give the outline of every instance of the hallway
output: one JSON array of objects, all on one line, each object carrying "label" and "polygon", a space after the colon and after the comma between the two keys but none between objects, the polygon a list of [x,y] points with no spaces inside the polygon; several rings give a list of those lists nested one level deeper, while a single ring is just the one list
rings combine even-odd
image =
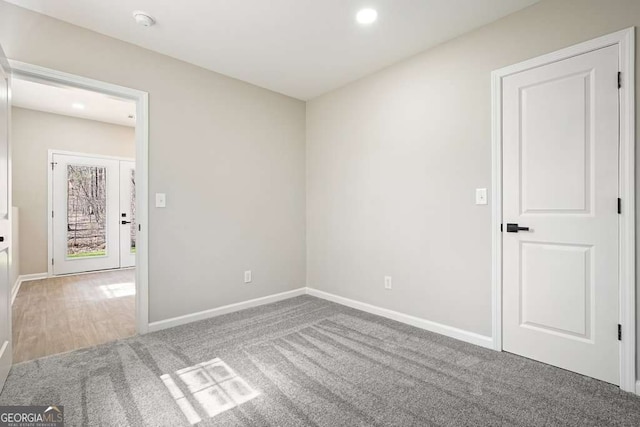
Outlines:
[{"label": "hallway", "polygon": [[101,344],[135,335],[135,269],[127,269],[51,278],[23,283],[13,304],[13,362],[18,363],[42,357]]}]

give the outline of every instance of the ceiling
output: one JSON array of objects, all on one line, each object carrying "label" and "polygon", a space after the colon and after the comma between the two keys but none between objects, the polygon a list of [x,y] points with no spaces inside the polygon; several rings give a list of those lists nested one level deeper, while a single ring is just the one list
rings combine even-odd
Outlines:
[{"label": "ceiling", "polygon": [[[180,2],[173,0],[9,0],[9,2],[112,37],[123,40],[256,85],[303,100],[308,100],[448,40],[533,4],[539,0],[192,0]],[[365,7],[376,8],[379,19],[371,25],[363,26],[355,21],[356,12]],[[147,28],[136,25],[131,15],[134,9],[146,11],[157,20],[157,25]]]},{"label": "ceiling", "polygon": [[[135,115],[136,106],[135,102],[123,100],[99,93],[71,87],[49,85],[14,77],[12,81],[12,105],[18,107],[81,118],[122,125],[131,127],[135,127],[135,117],[128,118]],[[84,109],[74,108],[75,103],[78,108],[81,104]]]}]

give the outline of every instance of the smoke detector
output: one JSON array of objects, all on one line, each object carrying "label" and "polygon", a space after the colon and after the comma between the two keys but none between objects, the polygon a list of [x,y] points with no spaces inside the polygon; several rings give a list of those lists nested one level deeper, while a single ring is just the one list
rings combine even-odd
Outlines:
[{"label": "smoke detector", "polygon": [[147,13],[142,11],[134,11],[133,13],[133,17],[138,25],[146,27],[149,27],[155,24],[156,20]]}]

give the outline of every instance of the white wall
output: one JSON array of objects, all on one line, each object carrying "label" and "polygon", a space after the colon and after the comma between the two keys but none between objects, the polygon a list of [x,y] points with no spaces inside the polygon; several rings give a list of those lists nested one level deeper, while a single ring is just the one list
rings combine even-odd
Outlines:
[{"label": "white wall", "polygon": [[[547,0],[311,101],[307,104],[307,138],[308,286],[332,293],[484,335],[491,336],[491,254],[490,207],[474,205],[474,189],[491,187],[491,119],[490,74],[493,70],[631,26],[640,25],[640,0]],[[387,274],[394,278],[394,290],[384,291],[383,278]]]},{"label": "white wall", "polygon": [[[157,192],[167,193],[167,209],[150,209],[150,282],[149,287],[150,321],[158,321],[305,286],[305,103],[251,85],[0,1],[0,42],[9,58],[145,91],[150,95],[150,199]],[[253,270],[253,284],[243,285],[243,270]]]},{"label": "white wall", "polygon": [[50,149],[100,155],[135,158],[135,128],[14,107],[12,111],[12,148],[13,204],[21,209],[20,232],[20,275],[46,273],[48,265],[48,214],[47,210],[48,190],[48,153]]}]

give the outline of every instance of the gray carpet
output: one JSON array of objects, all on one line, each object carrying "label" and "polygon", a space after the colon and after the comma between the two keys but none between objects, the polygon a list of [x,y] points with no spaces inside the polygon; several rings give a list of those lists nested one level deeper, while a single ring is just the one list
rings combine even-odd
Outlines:
[{"label": "gray carpet", "polygon": [[501,425],[516,426],[570,425],[575,426],[640,425],[640,398],[605,383],[505,353],[488,350],[308,296],[301,297],[118,342],[15,365],[0,397],[0,405],[64,404],[67,425],[182,426],[201,419],[199,425],[244,426],[398,426]]}]

